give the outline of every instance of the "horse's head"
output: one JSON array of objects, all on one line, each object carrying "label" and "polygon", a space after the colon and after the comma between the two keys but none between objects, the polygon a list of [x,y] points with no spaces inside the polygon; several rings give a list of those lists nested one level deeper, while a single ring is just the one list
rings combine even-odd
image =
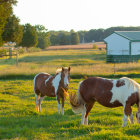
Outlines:
[{"label": "horse's head", "polygon": [[138,108],[138,111],[136,113],[136,118],[138,123],[140,123],[140,108]]},{"label": "horse's head", "polygon": [[70,68],[64,67],[62,67],[61,76],[61,77],[64,81],[64,87],[67,91],[70,79],[70,69],[72,68],[68,67]]}]

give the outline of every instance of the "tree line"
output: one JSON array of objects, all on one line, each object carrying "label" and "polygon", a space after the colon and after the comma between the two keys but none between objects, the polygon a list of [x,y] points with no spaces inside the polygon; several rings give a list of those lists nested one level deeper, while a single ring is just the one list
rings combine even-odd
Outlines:
[{"label": "tree line", "polygon": [[[78,36],[79,40],[78,43],[84,43],[97,42],[104,41],[104,37],[105,38],[110,35],[115,31],[140,31],[140,26],[136,27],[125,27],[122,26],[118,27],[112,27],[105,29],[92,29],[88,31],[81,31],[75,32],[79,37]],[[52,45],[61,45],[68,44],[72,44],[74,43],[70,42],[71,38],[71,30],[70,32],[62,31],[50,31],[50,41]]]},{"label": "tree line", "polygon": [[70,31],[49,31],[42,25],[38,25],[32,26],[32,25],[28,23],[24,25],[20,25],[20,19],[13,14],[13,6],[17,4],[17,0],[0,0],[0,46],[1,46],[6,42],[15,42],[16,46],[31,47],[37,47],[43,49],[51,45],[72,45],[82,43],[96,42],[103,41],[104,39],[115,31],[140,31],[140,26],[136,27],[122,27],[124,26],[118,27],[112,27],[105,29],[92,29],[88,31],[79,31],[75,32],[73,29]]}]

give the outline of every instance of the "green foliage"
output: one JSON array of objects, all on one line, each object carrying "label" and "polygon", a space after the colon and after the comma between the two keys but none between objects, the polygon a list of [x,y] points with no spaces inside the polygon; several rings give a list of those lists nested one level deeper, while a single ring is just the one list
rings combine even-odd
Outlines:
[{"label": "green foliage", "polygon": [[0,0],[0,47],[3,43],[3,41],[1,36],[4,30],[4,27],[7,21],[7,19],[11,14],[12,16],[13,11],[12,10],[12,5],[15,5],[17,1],[15,0]]},{"label": "green foliage", "polygon": [[51,31],[50,34],[50,39],[51,45],[63,45],[78,44],[79,42],[79,34],[78,33],[73,31],[74,32],[70,31],[72,32],[61,31],[55,32],[56,31]]},{"label": "green foliage", "polygon": [[13,41],[11,42],[16,42],[17,46],[21,41],[23,36],[23,25],[22,27],[19,23],[20,21],[15,15],[11,15],[13,16],[8,17],[7,22],[5,26],[4,31],[2,35],[3,40],[6,42],[8,42]]},{"label": "green foliage", "polygon": [[57,45],[58,45],[57,36],[57,34],[55,33],[51,33],[50,38],[50,42],[52,46]]},{"label": "green foliage", "polygon": [[36,46],[38,43],[37,33],[36,32],[35,27],[34,27],[29,24],[25,24],[24,26],[23,35],[22,41],[20,45],[24,46],[22,47],[28,47],[26,48],[32,47],[36,47]]},{"label": "green foliage", "polygon": [[1,56],[6,55],[6,51],[7,53],[6,49],[0,49],[0,57],[3,57]]},{"label": "green foliage", "polygon": [[23,54],[27,51],[26,50],[25,48],[18,48],[18,54]]},{"label": "green foliage", "polygon": [[79,38],[79,34],[76,32],[73,31],[75,30],[71,30],[71,44],[74,45],[81,43],[80,42]]},{"label": "green foliage", "polygon": [[70,43],[69,40],[69,35],[66,33],[62,32],[60,33],[59,34],[57,40],[58,40],[58,44],[61,45],[66,45]]},{"label": "green foliage", "polygon": [[[126,27],[120,26],[122,27],[113,27],[105,29],[92,29],[88,31],[82,31],[74,32],[74,30],[69,31],[71,32],[61,31],[50,31],[50,39],[51,45],[63,45],[63,44],[67,45],[72,44],[83,43],[83,37],[84,39],[84,43],[88,43],[93,41],[93,40],[97,42],[102,41],[104,41],[104,37],[105,38],[111,34],[115,31],[138,31],[140,30],[140,26],[136,27]],[[60,41],[62,37],[62,41],[59,42],[59,39]],[[67,35],[67,40],[66,38]]]},{"label": "green foliage", "polygon": [[37,34],[38,38],[38,42],[37,47],[43,49],[48,48],[46,47],[50,46],[50,42],[49,37],[50,35],[48,31],[47,33],[47,29],[42,25],[36,25],[35,27]]},{"label": "green foliage", "polygon": [[99,47],[95,44],[93,44],[93,49],[97,49]]}]

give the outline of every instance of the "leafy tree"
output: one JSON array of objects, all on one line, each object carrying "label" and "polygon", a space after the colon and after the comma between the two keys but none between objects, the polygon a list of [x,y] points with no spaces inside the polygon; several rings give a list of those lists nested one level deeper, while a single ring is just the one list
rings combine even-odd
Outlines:
[{"label": "leafy tree", "polygon": [[7,21],[7,18],[13,13],[12,6],[12,5],[16,5],[17,1],[15,0],[0,0],[0,47],[3,43],[2,36],[1,36],[4,30],[4,27]]},{"label": "leafy tree", "polygon": [[37,47],[43,49],[47,48],[50,44],[49,36],[50,36],[49,32],[47,32],[48,30],[42,25],[36,25],[35,27],[37,34],[38,38],[38,42]]},{"label": "leafy tree", "polygon": [[71,30],[71,44],[75,45],[73,44],[79,44],[80,42],[79,38],[79,34],[76,32],[73,31],[75,30]]},{"label": "leafy tree", "polygon": [[35,28],[36,27],[34,27],[29,24],[25,24],[24,27],[23,32],[23,36],[22,41],[20,45],[22,45],[24,47],[36,47],[36,46],[38,43],[38,39],[37,34]]},{"label": "leafy tree", "polygon": [[65,45],[69,44],[70,39],[69,41],[69,35],[65,32],[60,32],[57,39],[59,42],[58,41],[59,45]]},{"label": "leafy tree", "polygon": [[50,37],[50,41],[51,45],[58,45],[57,37],[57,33],[51,33]]},{"label": "leafy tree", "polygon": [[7,20],[7,22],[5,26],[4,31],[2,35],[2,37],[5,42],[9,41],[16,42],[17,46],[21,41],[23,36],[23,26],[22,26],[19,24],[20,20],[14,15],[10,16]]}]

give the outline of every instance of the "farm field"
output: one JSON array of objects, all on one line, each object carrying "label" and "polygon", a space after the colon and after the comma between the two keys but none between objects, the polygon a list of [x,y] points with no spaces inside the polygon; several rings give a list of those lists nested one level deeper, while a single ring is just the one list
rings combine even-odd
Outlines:
[{"label": "farm field", "polygon": [[[110,78],[118,78],[122,76],[126,76],[130,77],[140,83],[140,63],[123,63],[115,65],[116,69],[116,72],[114,76],[114,64],[108,64],[104,61],[106,56],[105,51],[100,51],[91,49],[77,50],[51,50],[47,51],[30,53],[19,56],[19,63],[17,68],[14,59],[8,60],[0,59],[0,139],[22,139],[20,140],[33,139],[41,140],[48,139],[100,139],[112,139],[118,139],[135,140],[140,139],[140,125],[136,123],[132,125],[128,122],[127,127],[123,128],[120,126],[122,125],[123,109],[122,107],[114,108],[115,109],[107,108],[102,106],[97,103],[93,107],[89,116],[89,125],[85,126],[80,125],[81,118],[80,114],[76,115],[72,112],[70,104],[68,98],[65,102],[65,114],[64,116],[57,114],[57,106],[56,99],[47,97],[43,100],[42,105],[42,113],[37,113],[35,109],[35,101],[33,89],[33,78],[37,73],[42,72],[46,72],[54,75],[57,68],[64,66],[71,66],[71,79],[69,88],[69,92],[76,92],[78,87],[79,82],[83,79],[84,76],[100,76]],[[135,104],[132,109],[133,109],[134,120],[136,121],[135,117],[136,109]]]}]

